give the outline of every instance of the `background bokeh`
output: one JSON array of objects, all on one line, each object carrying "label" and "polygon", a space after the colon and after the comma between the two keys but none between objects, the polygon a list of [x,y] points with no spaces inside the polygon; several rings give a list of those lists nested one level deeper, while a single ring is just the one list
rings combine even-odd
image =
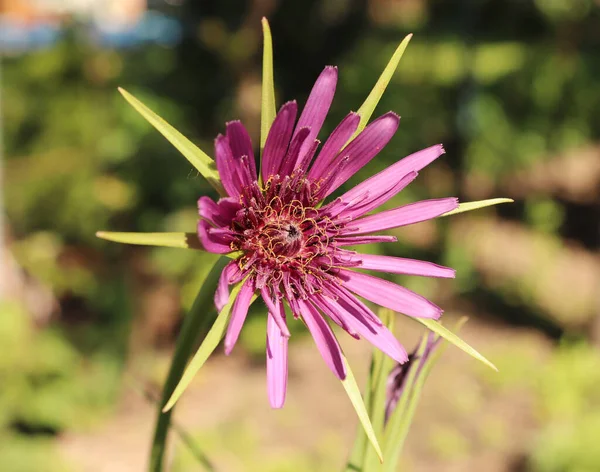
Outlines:
[{"label": "background bokeh", "polygon": [[[470,316],[463,336],[500,367],[499,375],[452,348],[432,372],[402,463],[404,471],[492,471],[591,472],[600,470],[600,252],[600,8],[595,0],[301,0],[106,0],[100,1],[0,0],[0,46],[3,52],[1,102],[3,152],[0,329],[0,471],[142,471],[148,454],[155,408],[151,400],[164,378],[178,328],[214,258],[197,252],[122,246],[95,239],[94,231],[194,231],[198,196],[214,193],[183,157],[122,100],[115,87],[125,87],[207,151],[227,120],[240,118],[257,139],[260,107],[261,16],[268,16],[273,31],[278,104],[296,97],[302,104],[323,65],[338,64],[341,78],[323,136],[351,109],[357,110],[400,40],[410,32],[416,34],[376,112],[395,111],[403,117],[399,131],[389,146],[349,184],[358,182],[411,152],[441,142],[448,151],[389,205],[456,194],[464,201],[503,196],[514,198],[516,203],[396,230],[399,244],[369,247],[372,252],[426,259],[457,268],[456,281],[390,277],[443,305],[447,317]],[[257,306],[232,357],[214,356],[179,405],[171,458],[173,471],[201,470],[198,457],[205,453],[219,471],[269,471],[340,470],[350,446],[357,421],[339,384],[329,375],[302,329],[294,330],[289,398],[284,411],[269,411],[264,383],[264,315]],[[369,360],[368,346],[346,339],[343,344],[363,380]],[[396,335],[410,347],[420,332],[411,320],[400,319]]]}]

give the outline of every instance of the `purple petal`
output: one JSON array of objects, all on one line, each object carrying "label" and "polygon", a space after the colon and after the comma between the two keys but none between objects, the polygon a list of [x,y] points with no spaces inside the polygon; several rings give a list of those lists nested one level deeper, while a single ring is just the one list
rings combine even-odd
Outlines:
[{"label": "purple petal", "polygon": [[[396,181],[392,182],[384,182],[380,180],[373,180],[373,177],[365,181],[354,189],[362,187],[364,198],[353,205],[350,205],[341,212],[339,216],[357,218],[382,205],[396,195],[413,181],[416,177],[417,173],[413,171]],[[344,194],[341,198],[342,202],[346,198]]]},{"label": "purple petal", "polygon": [[349,158],[348,165],[344,167],[342,171],[337,174],[332,182],[324,192],[324,197],[330,194],[345,182],[379,153],[384,148],[394,135],[399,125],[400,117],[392,112],[388,112],[371,123],[352,141],[348,145],[336,158],[337,163],[347,155]]},{"label": "purple petal", "polygon": [[283,305],[279,303],[279,311],[275,313],[269,312],[267,322],[266,361],[267,379],[267,387],[270,404],[272,408],[282,408],[284,404],[286,395],[288,371],[288,365],[287,361],[288,353],[288,337],[283,334],[274,318],[280,318],[284,319],[285,314],[283,310]]},{"label": "purple petal", "polygon": [[276,174],[286,154],[293,130],[297,114],[297,105],[295,101],[291,101],[282,106],[271,127],[263,150],[261,174],[264,182],[268,181],[270,176]]},{"label": "purple petal", "polygon": [[319,298],[319,308],[326,314],[335,314],[360,335],[383,352],[398,362],[403,363],[409,359],[406,351],[386,326],[381,323],[375,324],[371,322],[354,306],[345,302],[344,300],[337,301],[332,298],[321,296]]},{"label": "purple petal", "polygon": [[247,315],[251,300],[254,292],[253,282],[249,277],[243,284],[234,303],[224,343],[225,352],[226,356],[230,354],[238,338]]},{"label": "purple petal", "polygon": [[[310,129],[310,133],[300,149],[300,156],[307,152],[313,141],[317,138],[318,134],[327,115],[335,94],[338,75],[337,67],[327,66],[319,76],[315,83],[300,117],[297,124],[295,134],[297,134],[301,128],[306,127]],[[294,164],[298,164],[297,160]]]},{"label": "purple petal", "polygon": [[225,233],[218,233],[216,228],[211,227],[209,223],[204,220],[199,220],[197,227],[198,235],[201,243],[205,250],[212,253],[225,254],[232,251],[230,244],[232,240],[232,235]]},{"label": "purple petal", "polygon": [[[279,300],[273,301],[267,288],[263,287],[261,290],[261,295],[270,313],[273,313],[274,320],[277,324],[280,330],[286,338],[291,336],[291,335],[287,326],[285,322],[285,313],[281,304]],[[281,312],[281,316],[279,315]]]},{"label": "purple petal", "polygon": [[216,166],[224,188],[230,197],[239,197],[241,188],[241,183],[238,176],[238,169],[229,145],[227,137],[219,134],[215,141]]},{"label": "purple petal", "polygon": [[334,242],[338,247],[359,245],[366,244],[371,244],[389,242],[397,242],[397,238],[395,236],[383,235],[377,235],[373,236],[345,236],[337,237]]},{"label": "purple petal", "polygon": [[219,227],[228,227],[240,207],[239,202],[231,198],[221,198],[217,204],[211,198],[204,196],[198,200],[198,205],[199,215],[213,225]]},{"label": "purple petal", "polygon": [[370,301],[379,305],[412,317],[417,317],[438,319],[442,315],[442,310],[436,305],[419,295],[406,288],[388,281],[364,274],[343,269],[341,269],[338,275],[343,281],[346,288],[360,296]]},{"label": "purple petal", "polygon": [[301,149],[311,131],[309,128],[300,128],[292,139],[285,157],[282,161],[278,173],[281,176],[290,175],[296,167]]},{"label": "purple petal", "polygon": [[451,268],[435,264],[430,262],[391,256],[364,254],[353,254],[349,259],[361,261],[359,268],[379,271],[389,273],[411,275],[430,277],[451,278],[455,278],[455,270]]},{"label": "purple petal", "polygon": [[246,129],[240,121],[234,121],[227,123],[226,133],[231,151],[235,160],[240,160],[244,156],[248,156],[248,164],[250,173],[253,178],[253,181],[257,179],[256,167],[252,144],[250,137]]},{"label": "purple petal", "polygon": [[352,136],[356,130],[360,121],[360,117],[356,112],[352,112],[345,117],[331,134],[327,140],[309,171],[308,178],[313,181],[317,181],[323,178],[327,175],[328,169],[331,164],[340,151]]},{"label": "purple petal", "polygon": [[426,200],[407,205],[356,220],[351,223],[352,227],[344,231],[344,235],[352,235],[370,233],[395,228],[412,224],[435,218],[458,207],[458,199],[453,197],[440,199]]},{"label": "purple petal", "polygon": [[217,312],[221,312],[221,311],[228,301],[230,292],[228,287],[232,284],[234,279],[238,277],[241,272],[236,261],[232,261],[227,264],[221,273],[218,283],[217,289],[215,293],[214,300]]},{"label": "purple petal", "polygon": [[328,366],[337,377],[343,381],[346,377],[346,370],[342,355],[341,349],[330,327],[317,310],[310,304],[299,298],[297,301],[301,311],[301,315],[314,340],[321,355]]},{"label": "purple petal", "polygon": [[420,170],[440,156],[445,152],[442,145],[435,145],[412,154],[406,157],[382,171],[366,180],[344,194],[341,198],[347,201],[351,201],[355,199],[366,190],[375,189],[380,186],[384,188],[390,187],[402,177],[403,177],[411,172],[415,172]]}]

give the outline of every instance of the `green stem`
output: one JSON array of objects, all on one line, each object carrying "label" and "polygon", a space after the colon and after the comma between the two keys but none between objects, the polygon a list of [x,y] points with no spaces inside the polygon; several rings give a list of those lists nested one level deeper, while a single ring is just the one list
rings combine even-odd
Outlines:
[{"label": "green stem", "polygon": [[154,472],[162,472],[167,438],[171,422],[172,409],[165,413],[161,412],[163,407],[171,396],[183,374],[188,361],[197,343],[199,332],[206,332],[206,328],[212,319],[209,315],[214,309],[213,298],[220,274],[225,266],[230,261],[225,257],[221,257],[215,264],[203,283],[191,309],[185,319],[175,347],[175,351],[168,375],[164,385],[161,400],[158,406],[158,414],[152,446],[149,471]]}]

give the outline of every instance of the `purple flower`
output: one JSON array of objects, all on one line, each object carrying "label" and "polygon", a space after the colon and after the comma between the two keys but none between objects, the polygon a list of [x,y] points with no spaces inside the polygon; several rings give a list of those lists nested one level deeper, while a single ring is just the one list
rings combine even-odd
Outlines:
[{"label": "purple flower", "polygon": [[388,376],[386,392],[385,419],[386,424],[394,411],[406,387],[406,382],[409,376],[410,372],[416,369],[415,377],[419,376],[425,364],[430,357],[440,344],[441,338],[430,332],[426,336],[424,349],[421,355],[418,355],[420,343],[408,357],[408,361],[404,363],[399,363],[393,368]]},{"label": "purple flower", "polygon": [[371,243],[397,241],[394,236],[372,234],[438,217],[458,207],[457,198],[426,200],[374,214],[367,214],[392,198],[416,178],[417,172],[445,152],[440,144],[408,156],[324,205],[325,200],[385,147],[398,129],[399,117],[391,111],[379,117],[353,138],[361,119],[357,113],[349,113],[319,148],[320,142],[316,139],[333,99],[337,80],[337,68],[327,66],[317,80],[299,119],[296,101],[285,103],[274,119],[263,150],[261,169],[256,168],[252,142],[240,121],[228,122],[225,135],[219,135],[215,141],[216,165],[227,196],[216,202],[205,196],[199,199],[198,235],[204,248],[213,253],[238,255],[223,269],[215,297],[216,306],[220,311],[229,299],[229,285],[243,283],[233,306],[225,340],[225,353],[230,354],[237,340],[254,294],[259,293],[268,308],[267,341],[267,380],[271,407],[280,408],[284,405],[287,380],[287,354],[289,333],[284,305],[288,305],[294,318],[302,320],[310,332],[324,360],[338,378],[345,379],[346,371],[340,347],[328,323],[327,317],[355,338],[363,337],[399,363],[408,361],[407,352],[361,298],[412,317],[439,319],[442,309],[403,286],[354,270],[365,269],[388,273],[438,277],[454,277],[454,270],[431,263],[404,258],[356,253],[347,247]]}]

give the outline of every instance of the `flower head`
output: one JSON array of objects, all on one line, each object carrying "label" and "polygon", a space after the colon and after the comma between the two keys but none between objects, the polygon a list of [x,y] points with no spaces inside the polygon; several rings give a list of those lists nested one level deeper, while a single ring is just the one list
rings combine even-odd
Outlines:
[{"label": "flower head", "polygon": [[331,320],[355,338],[363,337],[399,363],[408,361],[406,351],[361,298],[409,316],[438,319],[442,312],[438,306],[400,285],[357,271],[363,269],[389,273],[439,277],[454,277],[454,270],[427,262],[387,256],[361,254],[347,248],[369,243],[397,241],[394,236],[373,234],[433,218],[458,208],[457,198],[427,200],[373,214],[369,214],[393,197],[415,179],[418,171],[444,153],[443,146],[437,145],[410,155],[329,202],[324,201],[386,146],[397,130],[400,118],[392,112],[382,115],[358,133],[360,117],[356,112],[348,114],[320,147],[317,137],[333,99],[337,78],[336,67],[326,67],[317,80],[299,119],[297,103],[293,101],[284,104],[274,119],[264,146],[260,169],[256,169],[252,142],[244,126],[238,121],[227,123],[225,135],[218,136],[215,142],[216,166],[227,195],[216,202],[207,197],[200,197],[198,232],[201,243],[207,251],[221,254],[234,253],[237,257],[223,269],[215,297],[216,306],[220,311],[229,299],[229,285],[242,283],[233,307],[225,341],[225,352],[229,354],[237,341],[254,293],[260,294],[268,309],[267,348],[267,371],[269,399],[274,408],[284,404],[287,378],[287,340],[290,335],[284,305],[288,305],[294,318],[304,321],[328,367],[342,380],[347,376],[340,347],[327,321]]}]

